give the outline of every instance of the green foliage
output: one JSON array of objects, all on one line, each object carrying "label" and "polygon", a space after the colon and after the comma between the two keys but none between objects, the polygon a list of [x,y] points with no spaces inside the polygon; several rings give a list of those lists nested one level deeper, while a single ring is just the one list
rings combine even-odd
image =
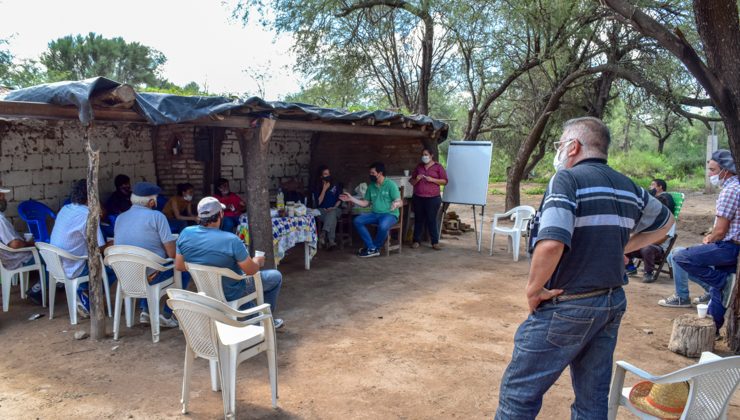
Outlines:
[{"label": "green foliage", "polygon": [[206,90],[202,89],[196,82],[191,82],[181,87],[167,80],[160,80],[156,86],[145,87],[139,90],[147,92],[165,93],[186,96],[208,96],[209,94]]},{"label": "green foliage", "polygon": [[536,187],[524,189],[524,194],[529,195],[542,195],[546,192],[546,187],[544,186],[538,186],[540,187]]},{"label": "green foliage", "polygon": [[165,55],[149,47],[137,42],[126,42],[123,38],[119,37],[109,39],[92,32],[85,36],[79,35],[70,35],[51,41],[48,46],[48,51],[41,56],[40,62],[52,73],[56,72],[67,78],[76,80],[99,76],[136,86],[146,85],[151,86],[157,84],[160,68],[166,61]]},{"label": "green foliage", "polygon": [[7,48],[7,40],[0,39],[0,86],[5,85],[10,85],[6,81],[12,65],[13,56]]}]

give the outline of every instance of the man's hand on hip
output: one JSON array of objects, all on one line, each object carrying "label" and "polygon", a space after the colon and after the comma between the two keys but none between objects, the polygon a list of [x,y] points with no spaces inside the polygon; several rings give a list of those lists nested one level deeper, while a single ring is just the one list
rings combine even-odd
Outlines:
[{"label": "man's hand on hip", "polygon": [[533,293],[527,293],[527,297],[530,313],[534,312],[541,302],[549,300],[565,292],[561,289],[556,289],[550,290],[542,288],[537,291]]}]

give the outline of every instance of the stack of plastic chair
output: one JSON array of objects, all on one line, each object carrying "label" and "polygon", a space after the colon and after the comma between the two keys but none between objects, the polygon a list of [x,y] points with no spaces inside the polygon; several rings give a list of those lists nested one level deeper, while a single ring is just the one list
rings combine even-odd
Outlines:
[{"label": "stack of plastic chair", "polygon": [[112,246],[106,250],[105,264],[111,267],[115,272],[118,280],[115,300],[114,321],[113,325],[114,339],[118,340],[120,329],[120,316],[122,301],[126,299],[125,312],[127,328],[131,328],[133,324],[133,316],[135,305],[135,299],[147,299],[151,319],[152,341],[158,343],[160,336],[159,313],[159,300],[174,283],[174,279],[170,278],[156,284],[149,284],[147,280],[147,270],[150,269],[161,272],[174,269],[174,263],[167,266],[162,265],[166,260],[145,249],[131,246]]},{"label": "stack of plastic chair", "polygon": [[[42,242],[35,243],[43,259],[50,276],[49,287],[49,319],[53,319],[55,298],[55,285],[62,282],[65,286],[65,289],[70,317],[70,321],[72,325],[77,325],[77,290],[80,283],[89,282],[89,276],[86,275],[75,278],[68,278],[64,270],[62,263],[62,258],[70,260],[87,260],[88,256],[77,256],[50,244]],[[108,312],[108,316],[112,316],[109,285],[105,271],[101,261],[102,274]]]},{"label": "stack of plastic chair", "polygon": [[35,241],[40,242],[49,242],[50,236],[47,226],[47,218],[55,219],[56,215],[49,207],[42,203],[34,200],[28,200],[19,204],[18,209],[19,216],[26,222],[30,233],[34,236]]},{"label": "stack of plastic chair", "polygon": [[[263,352],[267,355],[268,369],[273,408],[277,408],[278,389],[277,384],[277,356],[275,330],[269,304],[263,304],[241,312],[213,298],[179,289],[170,289],[166,292],[170,298],[167,302],[177,316],[186,339],[186,348],[181,399],[183,415],[187,413],[190,393],[190,382],[195,358],[200,357],[218,365],[216,376],[221,376],[219,381],[221,387],[225,418],[236,418],[236,370],[239,364]],[[253,316],[243,322],[235,319]]]},{"label": "stack of plastic chair", "polygon": [[42,291],[42,305],[46,308],[46,291],[45,270],[36,247],[27,247],[14,249],[0,243],[0,250],[13,253],[22,252],[31,252],[33,264],[27,265],[22,265],[16,269],[10,270],[6,268],[4,262],[0,261],[0,280],[2,283],[2,303],[4,312],[8,311],[11,284],[16,282],[16,278],[19,278],[21,299],[25,299],[25,292],[28,287],[28,276],[30,271],[39,271],[40,283]]}]

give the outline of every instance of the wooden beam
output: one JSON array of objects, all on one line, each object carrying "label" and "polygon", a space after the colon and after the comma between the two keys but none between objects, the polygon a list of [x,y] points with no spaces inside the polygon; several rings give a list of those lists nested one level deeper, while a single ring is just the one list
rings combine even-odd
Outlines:
[{"label": "wooden beam", "polygon": [[278,119],[276,123],[275,129],[282,130],[310,131],[319,132],[327,132],[353,134],[362,134],[384,136],[430,138],[430,132],[423,132],[417,129],[408,129],[392,128],[373,126],[354,126],[347,124],[331,124],[322,122],[306,121],[282,120]]},{"label": "wooden beam", "polygon": [[[43,119],[79,119],[79,113],[77,108],[73,106],[62,106],[43,103],[6,101],[0,101],[0,117],[30,118]],[[149,123],[146,119],[132,110],[126,109],[114,109],[94,108],[94,119],[100,121],[113,121]]]}]

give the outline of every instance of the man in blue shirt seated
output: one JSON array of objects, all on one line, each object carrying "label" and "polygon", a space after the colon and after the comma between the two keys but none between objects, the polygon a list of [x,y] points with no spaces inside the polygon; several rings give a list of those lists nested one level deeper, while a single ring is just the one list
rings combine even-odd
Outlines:
[{"label": "man in blue shirt seated", "polygon": [[[200,225],[185,228],[177,239],[175,268],[181,271],[186,271],[185,262],[216,267],[227,268],[238,274],[254,275],[264,263],[265,257],[261,256],[250,258],[247,248],[241,240],[233,233],[220,230],[224,215],[225,206],[214,197],[205,197],[198,203],[197,210]],[[264,301],[269,304],[274,316],[282,281],[282,274],[276,270],[260,270],[263,289]],[[234,280],[223,276],[222,281],[223,292],[227,301],[233,301],[256,291],[252,280]],[[275,328],[280,328],[283,324],[283,319],[274,318]],[[248,302],[242,309],[254,306],[254,302]]]},{"label": "man in blue shirt seated", "polygon": [[[128,245],[140,247],[152,252],[163,258],[175,258],[176,251],[175,238],[172,234],[166,216],[155,209],[157,204],[157,197],[161,190],[157,185],[147,182],[139,182],[134,186],[131,198],[132,206],[118,216],[114,231],[115,245]],[[156,284],[173,277],[173,269],[161,272],[150,269],[147,272],[147,278],[150,284]],[[160,326],[167,328],[177,327],[178,323],[172,316],[172,310],[165,305],[164,311],[160,313],[159,320]],[[150,323],[147,299],[140,299],[141,314],[139,319],[142,324]],[[182,276],[182,287],[186,290],[190,279],[189,273],[185,272]]]}]

